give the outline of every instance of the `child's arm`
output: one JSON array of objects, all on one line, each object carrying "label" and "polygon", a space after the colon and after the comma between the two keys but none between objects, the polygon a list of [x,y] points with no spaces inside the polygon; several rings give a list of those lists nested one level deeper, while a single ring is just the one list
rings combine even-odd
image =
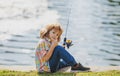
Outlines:
[{"label": "child's arm", "polygon": [[52,43],[49,50],[46,55],[42,58],[44,61],[48,61],[52,55],[53,52],[55,47],[58,45],[58,41],[54,39],[53,38]]}]

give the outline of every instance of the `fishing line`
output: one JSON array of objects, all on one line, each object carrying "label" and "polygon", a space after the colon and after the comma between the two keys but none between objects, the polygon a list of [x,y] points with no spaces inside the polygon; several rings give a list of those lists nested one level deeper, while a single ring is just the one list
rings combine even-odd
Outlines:
[{"label": "fishing line", "polygon": [[[69,10],[68,16],[66,29],[65,34],[65,38],[67,35],[68,27],[70,20],[71,8]],[[72,5],[71,6],[72,8]]]}]

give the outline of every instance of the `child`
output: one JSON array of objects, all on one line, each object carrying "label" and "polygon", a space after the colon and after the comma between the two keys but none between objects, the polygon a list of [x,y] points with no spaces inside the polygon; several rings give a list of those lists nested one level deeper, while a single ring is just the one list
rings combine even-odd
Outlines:
[{"label": "child", "polygon": [[61,24],[50,24],[48,25],[40,31],[40,38],[41,38],[39,42],[37,47],[36,48],[35,58],[37,71],[40,72],[55,72],[64,67],[71,66],[72,68],[70,69],[74,70],[78,70],[85,71],[90,69],[91,68],[84,67],[79,63],[77,63],[72,55],[67,51],[66,50],[66,49],[59,45],[58,44],[58,43],[60,40],[61,35],[63,31],[60,25]]}]

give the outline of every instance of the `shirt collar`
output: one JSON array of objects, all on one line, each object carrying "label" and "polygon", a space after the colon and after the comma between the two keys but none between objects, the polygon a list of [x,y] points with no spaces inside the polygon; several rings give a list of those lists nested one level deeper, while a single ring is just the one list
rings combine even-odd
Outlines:
[{"label": "shirt collar", "polygon": [[49,42],[50,43],[51,43],[50,39],[46,37],[45,40]]}]

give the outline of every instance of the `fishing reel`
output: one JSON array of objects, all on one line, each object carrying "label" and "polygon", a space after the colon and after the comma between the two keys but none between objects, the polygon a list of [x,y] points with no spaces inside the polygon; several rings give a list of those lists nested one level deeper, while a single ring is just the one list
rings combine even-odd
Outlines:
[{"label": "fishing reel", "polygon": [[64,46],[64,49],[66,45],[69,50],[69,47],[73,45],[72,42],[72,40],[67,40],[67,38],[64,38],[63,48]]}]

